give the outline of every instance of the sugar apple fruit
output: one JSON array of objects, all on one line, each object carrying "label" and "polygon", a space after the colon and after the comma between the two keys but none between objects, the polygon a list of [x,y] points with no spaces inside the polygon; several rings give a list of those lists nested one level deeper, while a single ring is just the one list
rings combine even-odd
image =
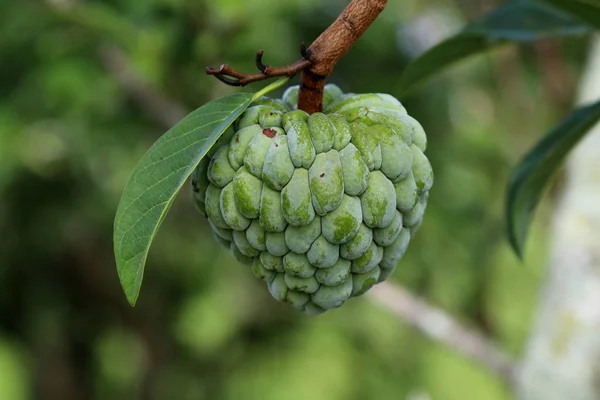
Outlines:
[{"label": "sugar apple fruit", "polygon": [[337,86],[328,84],[324,96],[324,112],[310,115],[296,108],[298,86],[288,88],[281,99],[260,98],[240,116],[195,170],[192,179],[193,196],[198,209],[207,217],[217,241],[230,250],[238,261],[251,267],[253,273],[266,282],[270,293],[278,301],[286,302],[310,315],[316,315],[340,306],[351,297],[362,295],[375,284],[389,278],[404,254],[411,239],[421,224],[433,178],[431,165],[424,153],[427,143],[426,135],[421,125],[409,115],[398,100],[387,94],[343,94]]}]

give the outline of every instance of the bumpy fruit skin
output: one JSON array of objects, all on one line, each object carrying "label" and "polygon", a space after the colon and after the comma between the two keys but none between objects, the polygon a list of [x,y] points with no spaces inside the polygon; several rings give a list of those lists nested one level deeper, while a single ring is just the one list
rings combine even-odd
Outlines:
[{"label": "bumpy fruit skin", "polygon": [[324,112],[310,115],[296,108],[298,86],[289,88],[280,100],[261,98],[240,117],[200,164],[192,176],[193,197],[197,207],[208,219],[216,240],[231,250],[238,261],[249,266],[254,274],[265,281],[269,291],[276,300],[286,302],[310,315],[316,315],[340,306],[350,298],[364,294],[375,284],[387,279],[393,272],[421,224],[433,178],[431,165],[425,154],[427,139],[422,127],[393,96],[385,94],[343,94],[336,85],[327,85],[324,100]]}]

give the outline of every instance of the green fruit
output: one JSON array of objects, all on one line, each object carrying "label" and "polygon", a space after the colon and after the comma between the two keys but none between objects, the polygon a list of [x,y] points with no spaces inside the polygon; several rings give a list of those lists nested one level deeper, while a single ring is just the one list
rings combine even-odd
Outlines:
[{"label": "green fruit", "polygon": [[374,285],[387,279],[392,274],[422,222],[433,181],[431,164],[425,155],[427,139],[422,127],[395,98],[386,94],[343,94],[336,85],[327,84],[323,98],[324,112],[310,115],[297,109],[298,87],[289,88],[281,99],[260,98],[240,116],[200,163],[192,175],[193,198],[198,210],[206,215],[216,240],[230,250],[238,261],[249,266],[252,273],[265,282],[272,297],[312,316],[343,305],[349,298],[363,295]]}]

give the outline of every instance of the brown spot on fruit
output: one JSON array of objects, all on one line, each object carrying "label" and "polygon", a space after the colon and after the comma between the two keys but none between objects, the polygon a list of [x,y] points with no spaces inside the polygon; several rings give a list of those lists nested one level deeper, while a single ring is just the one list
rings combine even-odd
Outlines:
[{"label": "brown spot on fruit", "polygon": [[264,135],[270,138],[274,138],[276,135],[276,131],[270,128],[266,128],[262,130],[263,135]]},{"label": "brown spot on fruit", "polygon": [[322,179],[325,175],[325,173],[321,173],[320,176]]}]

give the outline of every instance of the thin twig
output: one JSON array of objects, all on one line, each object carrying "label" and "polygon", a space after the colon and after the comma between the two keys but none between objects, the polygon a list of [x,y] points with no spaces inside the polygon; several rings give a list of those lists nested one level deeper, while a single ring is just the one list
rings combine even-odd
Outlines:
[{"label": "thin twig", "polygon": [[[303,58],[289,65],[281,67],[273,67],[262,63],[262,58],[265,51],[259,50],[256,55],[256,65],[259,71],[256,73],[244,73],[235,70],[226,64],[222,64],[219,68],[206,67],[205,70],[208,75],[213,75],[222,82],[231,86],[244,86],[251,83],[275,77],[285,76],[292,77],[304,69],[309,67],[311,63],[308,59]],[[301,48],[301,54],[306,55],[307,53],[303,42]]]},{"label": "thin twig", "polygon": [[414,327],[432,339],[440,342],[483,365],[500,376],[511,385],[516,375],[516,364],[509,355],[505,354],[497,345],[484,335],[463,325],[446,312],[431,305],[424,300],[416,296],[400,286],[389,283],[381,283],[373,288],[368,294],[375,303],[388,309],[401,319]]}]

